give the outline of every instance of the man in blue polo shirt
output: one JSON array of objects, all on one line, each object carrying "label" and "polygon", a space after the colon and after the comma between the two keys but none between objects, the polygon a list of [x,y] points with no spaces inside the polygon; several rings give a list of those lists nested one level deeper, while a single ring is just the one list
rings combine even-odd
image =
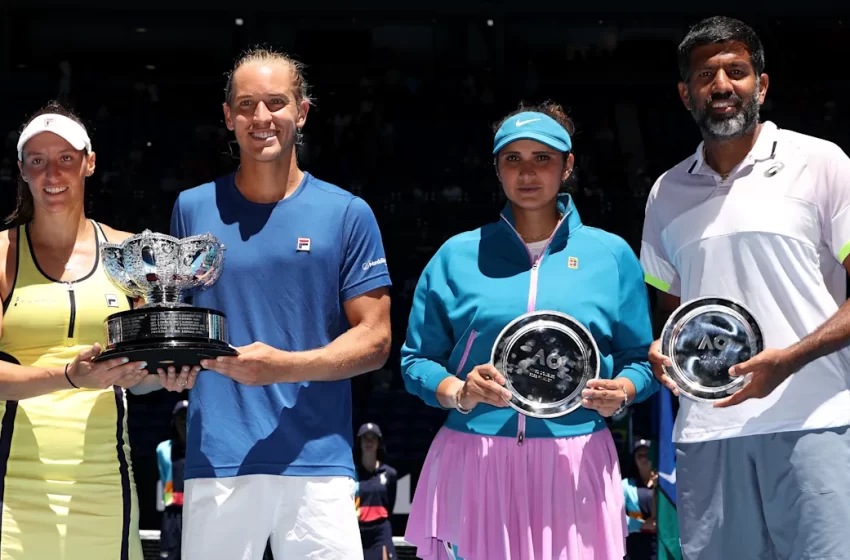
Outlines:
[{"label": "man in blue polo shirt", "polygon": [[210,289],[196,294],[192,304],[225,312],[229,339],[240,355],[205,362],[190,398],[185,472],[183,560],[260,560],[269,539],[275,558],[312,558],[348,560],[363,558],[354,503],[350,378],[382,367],[390,347],[389,276],[380,234],[373,212],[362,200],[299,169],[295,152],[310,104],[301,66],[283,54],[257,49],[241,57],[228,79],[223,116],[239,145],[241,164],[238,172],[181,193],[172,214],[172,234],[181,237],[209,232],[227,247],[221,278]]}]

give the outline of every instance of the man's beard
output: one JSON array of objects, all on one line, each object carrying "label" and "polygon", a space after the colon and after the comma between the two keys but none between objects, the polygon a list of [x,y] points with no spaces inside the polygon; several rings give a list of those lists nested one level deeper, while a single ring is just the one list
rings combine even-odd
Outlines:
[{"label": "man's beard", "polygon": [[[714,95],[707,99],[706,103],[700,107],[693,105],[690,111],[705,138],[720,141],[732,140],[743,136],[753,130],[759,121],[760,104],[759,99],[759,89],[757,86],[754,93],[748,100],[743,100],[735,94],[723,95]],[[730,101],[735,103],[738,108],[734,113],[727,115],[710,115],[711,104],[716,101]],[[692,99],[689,92],[689,101]]]}]

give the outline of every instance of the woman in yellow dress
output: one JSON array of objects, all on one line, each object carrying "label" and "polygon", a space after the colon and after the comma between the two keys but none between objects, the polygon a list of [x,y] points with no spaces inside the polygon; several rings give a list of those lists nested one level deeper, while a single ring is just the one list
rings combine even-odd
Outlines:
[{"label": "woman in yellow dress", "polygon": [[24,126],[17,148],[20,173],[17,208],[9,218],[10,228],[0,233],[0,295],[4,306],[0,325],[0,445],[0,557],[4,560],[143,560],[138,527],[138,506],[127,432],[125,388],[140,393],[162,388],[177,392],[192,387],[198,369],[147,374],[146,364],[118,358],[100,363],[92,362],[105,344],[104,320],[111,314],[131,308],[133,303],[119,292],[106,276],[98,258],[100,243],[122,241],[130,235],[89,219],[84,214],[84,181],[94,173],[96,157],[84,125],[74,114],[55,102],[37,112]]}]

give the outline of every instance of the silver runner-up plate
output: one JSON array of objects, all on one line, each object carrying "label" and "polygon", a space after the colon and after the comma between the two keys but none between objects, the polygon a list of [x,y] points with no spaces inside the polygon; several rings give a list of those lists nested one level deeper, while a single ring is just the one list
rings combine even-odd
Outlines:
[{"label": "silver runner-up plate", "polygon": [[665,373],[678,385],[680,394],[697,401],[712,402],[728,397],[742,388],[746,381],[745,376],[732,377],[727,371],[734,365],[745,362],[764,349],[764,340],[761,327],[752,312],[739,302],[724,297],[701,297],[681,305],[669,318],[662,332],[661,352],[673,361],[672,367],[664,366]]},{"label": "silver runner-up plate", "polygon": [[513,396],[507,403],[521,414],[536,418],[553,418],[565,415],[581,406],[582,391],[588,381],[599,377],[600,361],[598,348],[588,329],[571,316],[556,311],[534,311],[520,316],[507,325],[496,339],[491,354],[491,363],[506,379],[506,387]]}]

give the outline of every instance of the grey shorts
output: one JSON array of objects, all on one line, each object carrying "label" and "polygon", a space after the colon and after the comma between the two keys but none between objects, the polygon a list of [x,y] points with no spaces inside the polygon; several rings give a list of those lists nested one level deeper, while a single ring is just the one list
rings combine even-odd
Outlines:
[{"label": "grey shorts", "polygon": [[677,444],[677,500],[683,558],[687,560],[775,560],[850,559],[850,427],[836,429],[777,433],[694,443]]}]

